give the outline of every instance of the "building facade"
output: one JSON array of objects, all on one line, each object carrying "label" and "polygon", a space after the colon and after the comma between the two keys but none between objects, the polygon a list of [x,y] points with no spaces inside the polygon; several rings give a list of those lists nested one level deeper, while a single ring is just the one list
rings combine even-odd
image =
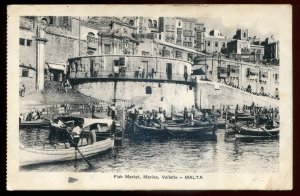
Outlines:
[{"label": "building facade", "polygon": [[195,48],[196,49],[200,51],[203,51],[204,49],[204,37],[206,30],[206,29],[203,23],[196,23],[195,26],[196,32],[195,37],[196,41]]},{"label": "building facade", "polygon": [[221,31],[218,29],[216,29],[212,30],[204,36],[204,48],[205,52],[209,54],[216,53],[221,53],[225,54],[227,51],[227,47],[228,49],[227,43],[231,41],[231,39],[228,39],[226,36],[222,35]]},{"label": "building facade", "polygon": [[45,81],[50,80],[63,80],[64,76],[68,57],[73,57],[79,54],[79,18],[59,16],[61,17],[47,16],[39,17],[20,17],[19,34],[19,60],[20,74],[19,85],[21,86],[25,85],[26,92],[31,92],[37,90],[43,90]]},{"label": "building facade", "polygon": [[[211,81],[224,83],[230,86],[244,90],[251,93],[254,93],[275,98],[279,98],[279,70],[278,66],[268,66],[251,63],[240,61],[236,61],[228,59],[216,58],[207,58],[206,61],[207,66],[207,70],[206,77]],[[204,59],[200,60],[199,64],[204,64]]]}]

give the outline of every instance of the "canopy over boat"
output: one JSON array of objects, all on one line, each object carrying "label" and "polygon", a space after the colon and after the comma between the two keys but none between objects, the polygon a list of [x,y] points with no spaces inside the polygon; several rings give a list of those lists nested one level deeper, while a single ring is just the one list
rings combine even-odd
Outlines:
[{"label": "canopy over boat", "polygon": [[113,121],[114,120],[106,118],[104,119],[97,119],[86,118],[82,119],[84,120],[83,124],[83,128],[87,127],[94,124],[106,124],[110,127],[112,125]]}]

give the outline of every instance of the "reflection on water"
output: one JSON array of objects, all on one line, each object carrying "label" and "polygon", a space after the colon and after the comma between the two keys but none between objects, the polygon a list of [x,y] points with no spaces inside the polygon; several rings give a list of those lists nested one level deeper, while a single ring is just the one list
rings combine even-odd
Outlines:
[{"label": "reflection on water", "polygon": [[[127,139],[123,140],[122,145],[117,145],[114,149],[99,155],[88,158],[95,168],[89,171],[86,163],[82,160],[77,160],[77,170],[74,166],[76,161],[71,161],[60,163],[55,163],[22,167],[22,171],[79,171],[102,172],[190,172],[188,173],[199,172],[203,173],[212,172],[253,172],[257,173],[266,172],[273,172],[278,169],[279,149],[279,144],[278,140],[268,140],[247,142],[235,140],[234,136],[228,137],[225,136],[224,130],[221,129],[216,132],[217,137],[217,141],[200,141],[196,139],[172,139],[160,140],[156,139],[150,140],[137,140]],[[20,141],[27,146],[42,146],[47,142],[48,134],[48,130],[28,129],[20,130]]]}]

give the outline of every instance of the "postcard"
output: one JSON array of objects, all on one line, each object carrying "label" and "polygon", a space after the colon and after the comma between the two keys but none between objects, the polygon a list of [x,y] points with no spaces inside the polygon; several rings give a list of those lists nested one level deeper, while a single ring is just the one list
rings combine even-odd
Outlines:
[{"label": "postcard", "polygon": [[200,5],[164,5],[8,5],[7,77],[7,190],[289,190],[293,189],[292,174],[293,108],[292,99],[292,5]]}]

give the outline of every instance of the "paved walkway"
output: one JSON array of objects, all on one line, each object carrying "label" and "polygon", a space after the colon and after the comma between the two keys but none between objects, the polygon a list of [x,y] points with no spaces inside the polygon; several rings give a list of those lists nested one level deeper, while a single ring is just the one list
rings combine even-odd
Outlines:
[{"label": "paved walkway", "polygon": [[20,113],[31,111],[35,106],[50,105],[72,104],[80,104],[97,102],[101,102],[100,100],[78,93],[71,92],[65,93],[57,92],[53,92],[43,93],[39,91],[28,94],[27,93],[24,97],[20,97],[19,102],[20,109]]}]

